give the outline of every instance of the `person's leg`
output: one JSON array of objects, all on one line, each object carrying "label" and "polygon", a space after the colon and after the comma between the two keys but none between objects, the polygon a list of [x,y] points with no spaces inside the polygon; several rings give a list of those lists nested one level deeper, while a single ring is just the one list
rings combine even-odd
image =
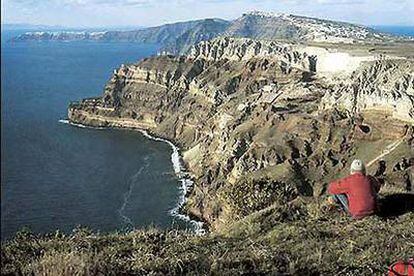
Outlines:
[{"label": "person's leg", "polygon": [[342,208],[348,213],[349,213],[349,205],[347,197],[345,194],[340,194],[336,195],[333,195],[334,200],[341,205]]}]

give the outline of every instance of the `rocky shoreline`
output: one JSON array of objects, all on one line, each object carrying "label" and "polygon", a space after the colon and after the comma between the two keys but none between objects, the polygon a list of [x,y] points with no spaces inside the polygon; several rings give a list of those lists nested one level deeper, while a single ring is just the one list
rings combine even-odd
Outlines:
[{"label": "rocky shoreline", "polygon": [[412,159],[413,141],[414,103],[412,92],[414,88],[413,61],[392,56],[354,64],[352,69],[319,72],[319,65],[309,63],[309,57],[320,63],[326,56],[308,55],[277,43],[270,48],[266,43],[243,39],[222,38],[195,46],[188,57],[159,56],[145,59],[137,64],[123,65],[116,71],[105,88],[103,96],[74,103],[69,106],[68,117],[71,122],[100,127],[120,127],[144,129],[156,135],[172,141],[182,149],[184,162],[194,179],[195,184],[185,208],[186,212],[205,221],[214,232],[230,222],[267,206],[282,196],[283,201],[294,202],[303,197],[323,197],[326,182],[342,173],[352,158],[359,157],[367,161],[373,159],[393,141],[402,140],[396,149],[397,155],[390,155],[387,160],[389,181],[395,185],[405,177],[407,170],[397,171],[393,169],[399,161]]},{"label": "rocky shoreline", "polygon": [[[193,181],[182,161],[182,157],[180,156],[179,149],[174,143],[167,139],[156,136],[147,129],[145,129],[138,127],[133,127],[129,125],[116,124],[109,126],[84,125],[84,124],[75,123],[69,120],[59,120],[59,122],[82,128],[88,128],[104,130],[107,129],[127,129],[140,132],[145,137],[152,140],[166,143],[172,148],[171,160],[175,173],[180,183],[181,183],[180,188],[181,193],[176,206],[168,212],[173,216],[190,224],[193,228],[194,233],[198,235],[203,235],[209,230],[205,228],[204,222],[201,221],[199,217],[195,217],[188,213],[184,213],[182,209],[183,209],[193,186]],[[106,118],[107,120],[111,121],[111,118]]]},{"label": "rocky shoreline", "polygon": [[174,169],[176,175],[181,183],[180,189],[182,193],[181,193],[177,206],[170,210],[171,215],[189,223],[194,227],[195,234],[200,235],[204,235],[209,230],[205,228],[204,222],[200,221],[199,217],[192,216],[191,213],[183,213],[183,209],[188,199],[189,194],[190,194],[194,184],[183,163],[180,155],[179,148],[172,142],[166,139],[154,136],[147,131],[140,129],[139,130],[142,134],[149,139],[157,141],[161,141],[168,144],[172,148],[173,152],[171,155],[171,159]]},{"label": "rocky shoreline", "polygon": [[[224,34],[231,37],[218,37],[210,22],[184,32],[174,49],[183,49],[197,42],[184,56],[163,55],[144,59],[135,64],[121,65],[108,81],[101,96],[71,103],[68,108],[68,119],[73,124],[103,128],[114,127],[140,129],[169,144],[173,149],[176,173],[185,170],[194,182],[183,207],[182,212],[203,222],[209,232],[205,235],[196,235],[181,231],[137,230],[126,233],[96,234],[84,229],[77,229],[70,235],[60,233],[38,236],[23,231],[2,246],[1,270],[3,274],[168,275],[196,274],[201,275],[378,275],[386,273],[389,266],[397,260],[411,258],[414,222],[414,43],[396,43],[395,37],[381,36],[366,28],[350,24],[295,16],[266,13],[248,13],[231,23]],[[354,158],[363,159],[368,164],[367,171],[382,183],[379,199],[381,208],[377,214],[361,220],[355,220],[326,204],[327,183],[348,173],[350,164]],[[178,164],[178,146],[184,163]],[[207,31],[209,41],[201,41]]]}]

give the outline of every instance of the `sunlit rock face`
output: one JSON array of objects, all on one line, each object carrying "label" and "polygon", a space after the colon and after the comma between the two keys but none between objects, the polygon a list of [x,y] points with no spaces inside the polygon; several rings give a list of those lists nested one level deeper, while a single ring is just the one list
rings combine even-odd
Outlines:
[{"label": "sunlit rock face", "polygon": [[270,41],[260,41],[249,39],[224,37],[208,41],[204,41],[192,47],[189,53],[189,57],[195,59],[203,59],[215,61],[226,59],[236,61],[245,61],[254,58],[267,58],[278,59],[278,61],[285,64],[290,67],[296,67],[304,70],[311,71],[315,71],[314,57],[309,55],[303,51],[298,51],[293,44]]},{"label": "sunlit rock face", "polygon": [[[272,204],[286,204],[300,197],[317,197],[323,194],[327,182],[347,170],[352,159],[358,157],[367,161],[374,160],[391,142],[396,144],[396,153],[384,158],[391,169],[404,158],[408,161],[413,155],[413,59],[396,55],[381,56],[359,49],[325,48],[281,42],[221,37],[210,41],[202,42],[192,48],[187,56],[158,56],[145,59],[136,64],[123,65],[114,72],[101,97],[84,100],[69,107],[69,118],[72,122],[96,126],[123,127],[147,129],[155,134],[172,140],[181,147],[183,160],[195,181],[194,189],[188,194],[189,198],[185,211],[197,216],[207,222],[213,229],[220,227],[230,220],[252,213]],[[389,171],[390,182],[403,176],[403,171]],[[345,61],[331,64],[329,60],[332,53],[337,57],[345,57]],[[348,57],[357,61],[347,61]]]},{"label": "sunlit rock face", "polygon": [[392,117],[414,124],[414,62],[407,60],[377,60],[363,65],[360,69],[356,71],[347,79],[342,80],[334,84],[334,88],[330,91],[322,98],[321,105],[321,109],[337,107],[346,109],[348,112],[356,113],[369,110],[375,110],[390,114]]}]

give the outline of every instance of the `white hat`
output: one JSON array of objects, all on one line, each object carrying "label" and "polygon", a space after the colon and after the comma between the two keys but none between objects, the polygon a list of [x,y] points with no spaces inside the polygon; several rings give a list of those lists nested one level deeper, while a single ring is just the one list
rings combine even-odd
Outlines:
[{"label": "white hat", "polygon": [[355,173],[356,172],[360,172],[365,173],[365,167],[364,163],[360,160],[358,159],[354,159],[351,165],[350,171],[351,169],[351,174]]}]

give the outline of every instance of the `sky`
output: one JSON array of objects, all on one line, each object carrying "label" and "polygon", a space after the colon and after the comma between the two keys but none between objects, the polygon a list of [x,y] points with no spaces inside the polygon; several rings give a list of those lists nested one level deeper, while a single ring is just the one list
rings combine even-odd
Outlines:
[{"label": "sky", "polygon": [[351,22],[366,25],[407,25],[414,26],[414,0],[232,0],[207,0],[203,1],[191,0],[1,0],[1,16],[2,24],[22,23],[74,27],[138,26],[153,26],[180,21],[204,18],[213,18],[234,19],[240,16],[245,12],[254,10],[278,12],[310,16],[327,19]]}]

